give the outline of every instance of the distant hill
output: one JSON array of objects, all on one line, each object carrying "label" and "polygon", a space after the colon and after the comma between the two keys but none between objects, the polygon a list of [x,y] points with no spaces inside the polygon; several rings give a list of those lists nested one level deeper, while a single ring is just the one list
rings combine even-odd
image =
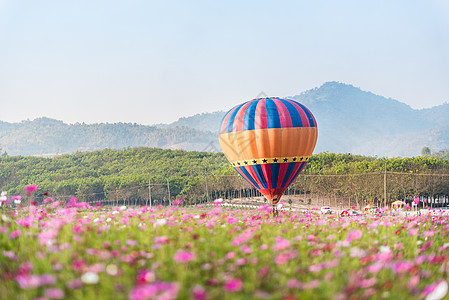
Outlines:
[{"label": "distant hill", "polygon": [[[409,134],[415,132],[422,132],[426,130],[445,126],[449,124],[449,105],[447,104],[424,110],[414,110],[409,106],[396,100],[360,90],[354,86],[335,82],[328,82],[319,87],[289,98],[302,103],[308,107],[314,114],[318,122],[319,136],[317,147],[317,151],[346,152],[369,155],[388,156],[415,156],[420,154],[420,148],[429,145],[423,134],[421,139],[414,138],[414,147],[406,146],[400,142]],[[391,143],[396,143],[393,149]],[[382,141],[388,141],[387,145]]]},{"label": "distant hill", "polygon": [[203,131],[209,131],[217,133],[219,128],[220,123],[226,112],[221,111],[217,111],[218,112],[196,114],[196,115],[188,117],[182,117],[176,121],[170,124],[159,124],[156,126],[163,128],[173,128],[183,126],[192,128]]},{"label": "distant hill", "polygon": [[0,147],[10,155],[49,155],[69,153],[80,151],[90,151],[108,148],[119,149],[130,147],[154,147],[172,149],[197,150],[210,149],[210,143],[216,141],[216,135],[210,132],[203,132],[187,127],[161,128],[128,123],[102,124],[66,124],[61,121],[45,118],[41,118],[31,121],[23,121],[19,123],[12,123],[0,122]]},{"label": "distant hill", "polygon": [[[329,151],[339,153],[351,153],[382,156],[418,156],[423,146],[428,146],[435,151],[449,147],[449,132],[446,128],[449,124],[449,104],[445,104],[428,109],[416,110],[405,104],[395,100],[364,91],[351,85],[335,82],[327,82],[321,86],[304,92],[295,96],[285,97],[299,102],[307,106],[312,112],[317,120],[319,133],[316,152]],[[185,117],[167,126],[175,126],[179,124],[201,130],[208,128],[218,128],[225,112],[220,111],[208,114],[199,114],[189,117]],[[196,126],[204,123],[208,125]]]},{"label": "distant hill", "polygon": [[[307,106],[312,112],[317,120],[319,133],[316,152],[328,151],[338,153],[348,153],[383,156],[417,156],[425,145],[436,151],[449,148],[449,103],[426,109],[416,110],[401,102],[365,91],[351,85],[335,82],[327,82],[321,86],[287,98],[293,99]],[[127,123],[105,124],[66,124],[61,121],[44,118],[18,123],[0,122],[0,147],[9,154],[40,155],[96,150],[107,148],[117,149],[142,146],[203,151],[219,151],[217,139],[218,129],[225,112],[219,111],[211,113],[204,113],[182,118],[173,123],[148,126]]]}]

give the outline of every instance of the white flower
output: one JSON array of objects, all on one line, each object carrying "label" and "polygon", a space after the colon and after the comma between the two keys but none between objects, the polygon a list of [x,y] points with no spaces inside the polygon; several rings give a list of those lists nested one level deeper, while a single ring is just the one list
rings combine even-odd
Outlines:
[{"label": "white flower", "polygon": [[15,204],[20,204],[21,202],[21,200],[17,199],[15,200],[14,201]]},{"label": "white flower", "polygon": [[118,214],[120,212],[116,211],[113,211],[112,214]]},{"label": "white flower", "polygon": [[120,209],[122,211],[126,210],[128,208],[125,206],[121,206]]},{"label": "white flower", "polygon": [[2,215],[2,220],[5,222],[9,222],[10,220],[10,218],[8,216],[4,215]]},{"label": "white flower", "polygon": [[106,222],[110,222],[112,219],[111,218],[107,218],[106,221]]},{"label": "white flower", "polygon": [[98,283],[99,279],[98,274],[93,272],[85,272],[81,277],[81,281],[86,284],[94,284]]},{"label": "white flower", "polygon": [[427,295],[426,300],[439,300],[444,298],[448,291],[448,283],[445,281],[447,280],[442,279],[440,282],[431,293]]},{"label": "white flower", "polygon": [[381,246],[380,248],[380,252],[384,253],[388,253],[391,252],[390,248],[387,246]]},{"label": "white flower", "polygon": [[157,226],[162,226],[167,224],[167,219],[163,218],[159,219],[156,219],[155,223],[154,224],[155,228]]},{"label": "white flower", "polygon": [[7,195],[7,192],[6,191],[2,191],[0,195],[1,197],[2,195],[2,197]]},{"label": "white flower", "polygon": [[106,269],[106,273],[111,276],[113,276],[117,275],[118,271],[118,269],[116,265],[114,264],[110,264],[108,265],[107,265]]}]

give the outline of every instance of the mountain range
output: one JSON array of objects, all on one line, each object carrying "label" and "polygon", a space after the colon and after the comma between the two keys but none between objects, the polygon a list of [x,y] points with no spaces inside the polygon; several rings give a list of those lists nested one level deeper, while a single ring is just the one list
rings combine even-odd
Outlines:
[{"label": "mountain range", "polygon": [[[418,156],[425,145],[435,151],[449,148],[449,103],[426,109],[417,110],[396,100],[371,93],[354,86],[337,82],[326,82],[322,86],[303,92],[298,95],[287,97],[303,104],[313,113],[318,124],[318,140],[315,152],[351,153],[375,156]],[[219,111],[210,113],[204,113],[182,118],[171,124],[159,124],[151,126],[127,123],[69,124],[43,117],[30,121],[23,121],[19,123],[9,123],[0,121],[0,147],[9,155],[51,155],[81,151],[90,151],[108,148],[119,149],[129,147],[152,147],[204,151],[220,151],[217,139],[218,129],[225,112]]]}]

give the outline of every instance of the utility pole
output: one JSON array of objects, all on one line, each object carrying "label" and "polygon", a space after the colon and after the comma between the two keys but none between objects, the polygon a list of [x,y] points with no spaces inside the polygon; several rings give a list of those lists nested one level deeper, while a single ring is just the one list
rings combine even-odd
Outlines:
[{"label": "utility pole", "polygon": [[207,167],[206,170],[205,174],[206,180],[206,195],[207,203],[209,203],[209,199],[208,186],[208,180],[207,171]]},{"label": "utility pole", "polygon": [[149,195],[150,209],[152,208],[152,204],[151,189],[151,179],[149,179]]},{"label": "utility pole", "polygon": [[169,206],[171,206],[170,192],[169,181],[167,178],[167,182],[168,196]]},{"label": "utility pole", "polygon": [[386,184],[386,174],[387,176],[386,169],[386,164],[385,162],[384,177],[384,208],[387,204],[387,199]]}]

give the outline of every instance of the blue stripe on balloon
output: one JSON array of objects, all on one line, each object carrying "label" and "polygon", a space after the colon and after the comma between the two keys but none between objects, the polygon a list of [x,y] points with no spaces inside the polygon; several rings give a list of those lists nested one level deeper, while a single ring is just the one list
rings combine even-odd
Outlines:
[{"label": "blue stripe on balloon", "polygon": [[277,184],[279,175],[280,164],[278,163],[270,163],[271,179],[272,184],[272,188],[277,188]]},{"label": "blue stripe on balloon", "polygon": [[304,168],[307,163],[308,162],[302,162],[301,165],[295,173],[296,174],[292,174],[294,175],[289,178],[291,178],[290,183],[291,184],[301,172]]},{"label": "blue stripe on balloon", "polygon": [[227,121],[226,128],[225,134],[233,131],[233,127],[235,118],[238,112],[241,108],[241,107],[247,103],[247,102],[244,103],[236,107],[236,109],[232,112]]},{"label": "blue stripe on balloon", "polygon": [[276,105],[274,101],[269,98],[266,98],[267,119],[267,128],[281,128],[279,113]]},{"label": "blue stripe on balloon", "polygon": [[258,104],[260,100],[254,100],[247,108],[247,109],[244,116],[243,123],[243,127],[242,129],[243,131],[248,130],[254,130],[255,128],[255,112]]},{"label": "blue stripe on balloon", "polygon": [[[255,188],[259,189],[261,188],[255,181],[249,173],[244,166],[240,166],[242,167],[234,168],[242,175],[244,174],[250,181],[250,182]],[[244,176],[241,177],[245,178]]]},{"label": "blue stripe on balloon", "polygon": [[297,102],[296,102],[303,110],[307,117],[309,121],[310,127],[316,127],[316,125],[314,121],[313,117],[306,107],[303,105]]},{"label": "blue stripe on balloon", "polygon": [[268,187],[265,176],[264,175],[263,171],[261,167],[261,165],[253,165],[250,167],[252,167],[255,173],[259,180],[262,184],[263,188],[267,189]]},{"label": "blue stripe on balloon", "polygon": [[287,108],[289,112],[291,119],[292,123],[292,127],[303,127],[303,124],[299,113],[295,106],[289,102],[283,99],[279,99]]},{"label": "blue stripe on balloon", "polygon": [[297,163],[295,162],[290,162],[286,172],[282,183],[280,188],[285,188],[285,186],[294,168]]}]

